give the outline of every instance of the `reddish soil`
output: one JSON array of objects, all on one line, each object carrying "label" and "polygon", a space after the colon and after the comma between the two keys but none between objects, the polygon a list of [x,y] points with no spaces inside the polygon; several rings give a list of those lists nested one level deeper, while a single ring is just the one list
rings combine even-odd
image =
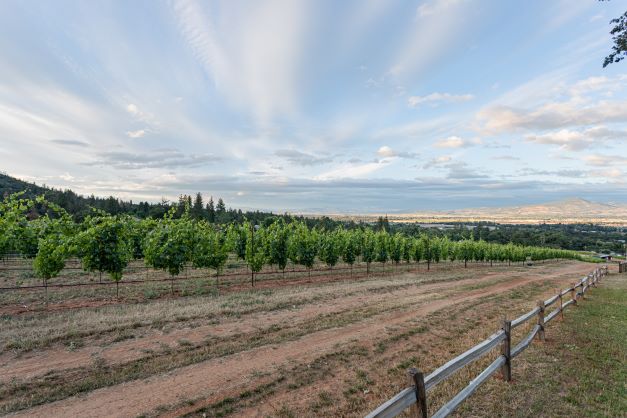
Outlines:
[{"label": "reddish soil", "polygon": [[[14,416],[45,417],[55,416],[108,417],[133,416],[154,410],[160,405],[172,405],[191,399],[201,398],[210,403],[252,386],[252,373],[261,371],[272,375],[280,368],[296,363],[307,363],[345,344],[361,341],[367,344],[372,341],[372,335],[386,335],[390,326],[398,326],[410,321],[414,321],[445,307],[450,307],[488,296],[505,293],[527,284],[549,280],[555,281],[556,286],[568,283],[592,270],[589,264],[570,263],[554,268],[547,274],[540,269],[531,271],[520,279],[520,272],[502,271],[468,281],[474,284],[485,283],[485,287],[465,292],[454,290],[461,285],[469,284],[462,281],[448,282],[419,286],[416,292],[401,291],[403,297],[417,302],[408,309],[392,310],[346,326],[311,333],[296,340],[276,345],[265,346],[224,357],[212,359],[175,370],[166,374],[95,390],[84,395],[73,397],[19,412]],[[339,304],[343,308],[366,303],[382,303],[381,295],[376,294],[343,300],[334,300],[334,307],[309,306],[297,311],[291,311],[252,317],[254,324],[246,324],[239,321],[206,327],[201,330],[180,330],[175,339],[184,338],[192,340],[194,333],[204,336],[208,333],[220,332],[227,336],[236,326],[251,330],[265,324],[285,320],[294,321],[303,320],[326,310],[333,311]],[[71,364],[76,368],[77,361],[90,361],[94,348],[68,353],[53,350],[34,354],[15,365],[5,361],[1,373],[15,373],[19,369],[26,374],[31,373],[38,374],[38,368],[52,369],[47,364],[52,360],[56,367],[65,368]],[[152,346],[157,341],[172,341],[172,335],[152,335],[137,340],[125,341],[104,349],[100,355],[110,359],[115,359],[126,354],[132,358],[139,348]],[[443,291],[447,298],[433,300],[435,293],[425,295],[426,290]],[[392,292],[383,296],[397,303],[400,294]],[[500,281],[509,277],[513,279],[506,281]],[[497,283],[489,284],[492,279]]]}]

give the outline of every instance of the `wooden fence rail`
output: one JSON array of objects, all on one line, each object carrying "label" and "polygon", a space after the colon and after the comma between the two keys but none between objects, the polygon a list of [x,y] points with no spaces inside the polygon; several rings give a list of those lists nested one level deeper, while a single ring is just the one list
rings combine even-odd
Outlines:
[{"label": "wooden fence rail", "polygon": [[[554,296],[544,301],[538,301],[536,308],[511,321],[504,320],[502,328],[480,343],[446,363],[425,377],[422,372],[414,368],[408,370],[410,386],[406,388],[368,414],[366,418],[391,418],[401,414],[406,408],[411,408],[411,416],[423,418],[428,418],[427,399],[427,394],[438,384],[446,379],[465,366],[481,358],[499,345],[502,353],[462,390],[431,416],[441,418],[448,416],[482,384],[491,376],[500,370],[505,381],[511,381],[511,360],[522,353],[532,342],[536,336],[543,340],[544,336],[545,326],[564,311],[568,306],[577,304],[578,298],[583,299],[586,292],[592,287],[596,287],[599,281],[608,274],[608,267],[604,266],[596,269],[569,288],[560,291]],[[511,343],[511,330],[536,317],[537,321],[530,332],[513,349]],[[557,305],[550,313],[546,314],[547,309],[557,302]],[[564,302],[564,297],[570,294],[570,300]],[[627,263],[623,264],[627,273]]]}]

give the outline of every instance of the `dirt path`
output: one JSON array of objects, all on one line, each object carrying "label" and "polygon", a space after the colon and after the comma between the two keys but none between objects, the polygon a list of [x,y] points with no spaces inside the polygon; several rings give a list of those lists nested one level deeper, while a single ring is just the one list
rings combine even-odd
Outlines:
[{"label": "dirt path", "polygon": [[[250,376],[255,372],[275,373],[281,366],[287,366],[295,362],[306,363],[343,344],[356,341],[368,341],[375,335],[386,334],[389,327],[419,318],[448,306],[510,291],[523,285],[546,280],[557,280],[556,285],[571,282],[591,270],[588,264],[566,264],[557,267],[548,274],[541,274],[540,268],[522,277],[503,282],[499,279],[520,275],[520,272],[506,272],[471,280],[474,285],[493,279],[498,282],[477,289],[450,295],[447,299],[428,300],[416,303],[410,310],[391,311],[347,326],[311,333],[297,340],[278,345],[265,346],[221,358],[217,358],[181,368],[166,374],[96,390],[83,396],[77,396],[17,413],[13,416],[47,417],[52,416],[77,416],[86,417],[109,416],[132,416],[153,410],[160,405],[174,404],[189,399],[202,398],[219,400],[237,388],[245,387],[250,384]],[[433,285],[453,289],[460,286],[461,281]],[[426,285],[419,289],[426,290]]]}]

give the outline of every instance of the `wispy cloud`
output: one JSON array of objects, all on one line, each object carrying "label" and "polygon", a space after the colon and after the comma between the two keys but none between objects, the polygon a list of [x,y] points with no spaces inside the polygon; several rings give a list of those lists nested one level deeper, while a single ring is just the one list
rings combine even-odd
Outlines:
[{"label": "wispy cloud", "polygon": [[174,12],[183,38],[205,71],[212,77],[216,87],[233,104],[243,110],[250,109],[258,122],[268,124],[276,115],[293,113],[298,103],[298,71],[304,50],[303,46],[308,14],[307,2],[301,1],[286,2],[275,0],[243,6],[232,2],[222,4],[219,11],[213,10],[206,4],[190,0],[173,2]]},{"label": "wispy cloud", "polygon": [[435,167],[441,166],[450,162],[451,162],[453,157],[449,155],[443,155],[432,159],[425,164],[423,166],[424,169],[429,169]]},{"label": "wispy cloud", "polygon": [[460,35],[470,19],[466,11],[466,6],[469,2],[461,0],[434,0],[420,4],[416,10],[416,18],[400,46],[395,60],[388,72],[391,76],[403,78],[410,74],[415,75],[420,73],[429,66],[439,57],[443,55]]},{"label": "wispy cloud", "polygon": [[475,97],[471,94],[462,94],[440,93],[436,92],[425,96],[412,96],[408,98],[408,105],[411,107],[417,107],[423,104],[428,104],[432,106],[436,106],[442,103],[457,103],[469,101]]},{"label": "wispy cloud", "polygon": [[314,166],[329,163],[335,159],[331,156],[316,156],[311,154],[305,153],[296,150],[284,149],[275,151],[274,155],[278,157],[282,158],[289,162],[290,164],[304,166]]},{"label": "wispy cloud", "polygon": [[65,139],[52,139],[50,141],[56,144],[69,146],[88,147],[90,146],[90,144],[84,141],[79,140]]},{"label": "wispy cloud", "polygon": [[158,168],[193,168],[203,166],[222,161],[222,158],[211,154],[185,154],[178,150],[174,149],[161,149],[145,153],[136,153],[121,151],[113,151],[100,153],[97,160],[86,164],[113,167],[118,169],[129,170],[151,169]]}]

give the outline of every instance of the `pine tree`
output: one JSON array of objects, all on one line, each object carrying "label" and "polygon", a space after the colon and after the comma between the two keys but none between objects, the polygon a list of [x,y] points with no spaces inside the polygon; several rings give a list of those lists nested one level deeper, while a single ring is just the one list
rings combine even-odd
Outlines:
[{"label": "pine tree", "polygon": [[203,213],[203,201],[202,196],[200,192],[199,191],[196,195],[191,211],[191,215],[193,219],[200,220],[204,218]]},{"label": "pine tree", "polygon": [[206,207],[207,215],[208,222],[213,223],[215,223],[216,219],[216,214],[214,206],[214,204],[212,196],[211,195],[209,202]]},{"label": "pine tree", "polygon": [[221,223],[225,222],[226,207],[222,199],[223,198],[219,198],[216,207],[216,221],[217,223]]}]

